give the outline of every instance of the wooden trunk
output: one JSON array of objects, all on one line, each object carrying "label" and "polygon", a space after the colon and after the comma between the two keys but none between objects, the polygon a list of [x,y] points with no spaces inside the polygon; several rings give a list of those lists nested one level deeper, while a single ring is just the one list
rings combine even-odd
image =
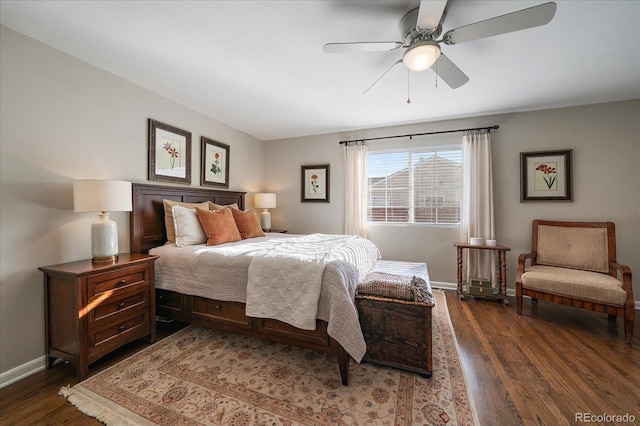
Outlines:
[{"label": "wooden trunk", "polygon": [[423,376],[428,377],[432,376],[432,325],[431,310],[433,304],[420,303],[375,296],[360,294],[356,296],[356,305],[358,309],[360,322],[367,346],[367,352],[362,360],[402,369],[418,373]]}]

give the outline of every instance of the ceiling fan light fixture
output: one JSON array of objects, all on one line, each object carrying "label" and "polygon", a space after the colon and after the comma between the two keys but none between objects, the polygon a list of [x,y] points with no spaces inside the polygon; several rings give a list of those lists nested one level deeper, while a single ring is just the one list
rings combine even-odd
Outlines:
[{"label": "ceiling fan light fixture", "polygon": [[441,53],[440,47],[438,43],[432,40],[423,40],[417,42],[408,48],[403,57],[403,62],[407,67],[413,71],[422,71],[431,67],[438,59]]}]

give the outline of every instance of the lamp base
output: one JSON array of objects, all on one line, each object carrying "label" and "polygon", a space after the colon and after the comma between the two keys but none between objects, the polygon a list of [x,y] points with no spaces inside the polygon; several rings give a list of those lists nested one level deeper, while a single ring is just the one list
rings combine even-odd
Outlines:
[{"label": "lamp base", "polygon": [[93,263],[115,262],[118,260],[118,255],[114,255],[110,256],[98,257],[93,257],[92,260]]},{"label": "lamp base", "polygon": [[271,216],[268,210],[268,209],[265,208],[261,214],[261,227],[263,231],[270,232],[271,230]]},{"label": "lamp base", "polygon": [[91,228],[92,246],[92,260],[95,262],[107,262],[116,260],[118,253],[118,243],[117,224],[109,218],[109,213],[101,212],[97,221],[93,223]]}]

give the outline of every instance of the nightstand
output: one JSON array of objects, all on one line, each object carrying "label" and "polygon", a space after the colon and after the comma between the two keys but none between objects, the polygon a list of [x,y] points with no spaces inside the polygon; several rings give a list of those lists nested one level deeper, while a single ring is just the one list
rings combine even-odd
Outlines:
[{"label": "nightstand", "polygon": [[100,358],[125,344],[146,336],[152,343],[155,339],[155,286],[154,263],[157,256],[142,254],[120,254],[117,261],[109,262],[94,262],[86,260],[37,268],[44,273],[45,305],[45,344],[47,368],[51,368],[56,358],[67,360],[76,367],[78,377],[81,381],[87,377],[89,365]]}]

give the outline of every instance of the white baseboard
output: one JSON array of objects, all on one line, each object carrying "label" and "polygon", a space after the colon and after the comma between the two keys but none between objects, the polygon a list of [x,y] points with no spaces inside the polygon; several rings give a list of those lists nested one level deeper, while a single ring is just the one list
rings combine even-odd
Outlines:
[{"label": "white baseboard", "polygon": [[457,290],[457,284],[451,283],[434,281],[430,281],[430,284],[432,288],[442,289],[447,290],[453,290],[453,291]]},{"label": "white baseboard", "polygon": [[45,356],[44,355],[40,357],[0,374],[0,388],[2,388],[29,376],[46,368]]}]

